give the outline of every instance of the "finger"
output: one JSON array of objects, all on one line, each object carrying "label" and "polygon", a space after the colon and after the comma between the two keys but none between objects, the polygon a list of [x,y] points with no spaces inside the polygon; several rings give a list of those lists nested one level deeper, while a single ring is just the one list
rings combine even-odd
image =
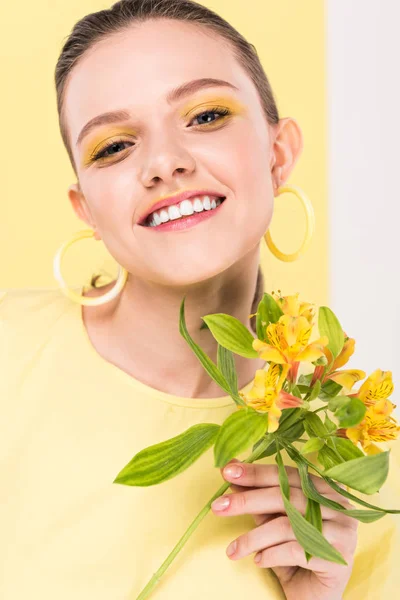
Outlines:
[{"label": "finger", "polygon": [[[255,487],[260,487],[279,486],[278,466],[271,464],[247,463],[242,462],[236,459],[232,459],[225,467],[220,469],[221,473],[225,480],[244,486]],[[298,468],[286,465],[285,466],[290,486],[301,488],[301,482]],[[318,492],[322,494],[326,492],[330,492],[332,489],[321,476],[308,473]],[[241,471],[236,475],[228,473],[231,470]],[[344,488],[343,484],[338,484]]]},{"label": "finger", "polygon": [[[289,542],[294,542],[298,543],[289,520],[287,516],[281,516],[261,525],[240,536],[235,540],[236,544],[234,553],[229,555],[227,550],[228,556],[232,559],[239,559],[249,555],[254,552],[262,552],[267,554],[267,550],[272,550],[279,545],[283,545]],[[339,544],[350,554],[354,552],[357,544],[357,536],[355,531],[347,528],[333,521],[323,521],[322,526],[322,532],[325,538],[335,547]],[[304,555],[304,549],[299,545]],[[294,563],[288,563],[289,566]]]},{"label": "finger", "polygon": [[290,541],[261,551],[261,557],[259,562],[255,562],[256,566],[267,568],[297,566],[314,572],[334,574],[343,574],[352,570],[353,558],[342,544],[336,542],[335,547],[341,554],[346,561],[347,565],[336,563],[313,556],[307,563],[304,550],[298,541]]},{"label": "finger", "polygon": [[[279,487],[267,487],[265,488],[259,488],[223,495],[218,498],[211,504],[211,508],[216,515],[223,516],[234,516],[242,514],[270,514],[281,513],[286,514],[282,494]],[[355,528],[354,518],[332,509],[321,505],[321,511],[322,519],[327,520],[335,520],[340,523]],[[301,489],[295,487],[290,489],[290,501],[304,516],[306,511],[307,499]],[[339,494],[332,491],[332,493],[324,495],[326,498],[337,501]],[[346,500],[341,497],[340,504],[345,508],[354,508]]]}]

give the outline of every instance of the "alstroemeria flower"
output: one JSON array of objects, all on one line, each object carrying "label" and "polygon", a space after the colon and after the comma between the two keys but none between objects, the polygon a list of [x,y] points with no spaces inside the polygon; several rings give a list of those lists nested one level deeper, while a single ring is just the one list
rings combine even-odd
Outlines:
[{"label": "alstroemeria flower", "polygon": [[280,307],[283,313],[294,317],[301,316],[306,317],[311,326],[314,317],[315,305],[305,302],[299,302],[299,293],[291,295],[285,296],[281,296],[281,292],[282,291],[278,290],[278,294],[272,292],[272,296]]},{"label": "alstroemeria flower", "polygon": [[387,398],[393,393],[394,387],[391,371],[383,371],[380,369],[376,369],[363,383],[357,393],[357,397],[365,403],[367,407],[373,407],[376,412],[385,415],[389,414],[396,405],[393,405]]},{"label": "alstroemeria flower", "polygon": [[303,316],[295,317],[288,315],[284,315],[279,318],[278,323],[270,323],[266,329],[266,335],[269,343],[256,339],[252,343],[252,348],[258,352],[260,357],[268,362],[285,365],[289,365],[288,381],[295,382],[300,361],[301,362],[312,362],[316,360],[324,354],[324,348],[329,342],[328,336],[323,336],[309,344],[308,342],[312,331],[312,327],[307,318]]},{"label": "alstroemeria flower", "polygon": [[294,408],[303,404],[303,400],[284,391],[282,388],[289,370],[289,365],[283,365],[281,375],[280,372],[280,366],[276,364],[270,364],[268,371],[261,369],[257,370],[254,378],[253,385],[249,391],[245,394],[240,391],[240,395],[247,405],[260,412],[268,412],[268,433],[272,433],[278,429],[279,423],[283,408]]},{"label": "alstroemeria flower", "polygon": [[366,378],[366,372],[358,369],[352,369],[338,370],[346,364],[354,352],[355,346],[355,338],[350,338],[344,333],[346,339],[342,349],[338,356],[334,359],[332,352],[328,348],[324,348],[324,353],[330,366],[323,376],[325,366],[316,366],[310,385],[311,388],[317,380],[321,379],[321,385],[330,380],[334,381],[345,388],[343,393],[351,391],[354,384],[362,379]]},{"label": "alstroemeria flower", "polygon": [[343,429],[338,429],[336,434],[342,437],[348,437],[356,446],[359,442],[366,454],[374,454],[384,451],[373,443],[373,441],[384,442],[396,439],[400,431],[400,427],[395,419],[392,416],[386,417],[378,413],[371,406],[366,412],[363,421],[354,427]]}]

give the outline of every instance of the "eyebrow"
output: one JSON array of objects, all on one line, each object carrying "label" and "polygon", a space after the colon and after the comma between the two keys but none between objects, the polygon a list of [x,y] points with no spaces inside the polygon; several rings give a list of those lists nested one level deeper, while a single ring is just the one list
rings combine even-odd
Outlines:
[{"label": "eyebrow", "polygon": [[[192,94],[201,89],[218,86],[221,87],[227,87],[234,90],[239,91],[239,88],[227,81],[213,78],[202,78],[187,82],[171,90],[167,95],[166,99],[169,104],[176,102],[188,95]],[[93,129],[102,125],[107,124],[115,123],[128,120],[131,115],[127,109],[121,109],[119,110],[103,113],[88,121],[82,129],[77,139],[76,146],[79,146],[85,136]]]}]

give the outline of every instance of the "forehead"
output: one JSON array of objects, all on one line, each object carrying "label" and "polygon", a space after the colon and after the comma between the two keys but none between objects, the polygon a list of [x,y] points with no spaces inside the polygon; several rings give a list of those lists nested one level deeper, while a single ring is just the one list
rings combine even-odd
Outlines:
[{"label": "forehead", "polygon": [[243,97],[253,94],[252,83],[233,55],[232,51],[223,38],[187,23],[164,20],[157,20],[135,25],[98,43],[88,51],[73,68],[65,92],[64,109],[72,144],[74,145],[80,130],[88,120],[104,112],[131,107],[134,112],[144,118],[152,106],[160,105],[169,90],[193,78],[210,77],[226,79],[243,90]]}]

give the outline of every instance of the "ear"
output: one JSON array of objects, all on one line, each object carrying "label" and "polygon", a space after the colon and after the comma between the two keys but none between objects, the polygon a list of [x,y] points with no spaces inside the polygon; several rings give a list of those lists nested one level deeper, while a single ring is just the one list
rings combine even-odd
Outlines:
[{"label": "ear", "polygon": [[[82,220],[92,229],[96,229],[96,226],[92,217],[90,209],[82,192],[80,188],[79,183],[73,183],[68,189],[67,193],[73,209],[78,218]],[[95,239],[100,240],[101,238],[98,232],[96,230],[94,235]]]},{"label": "ear", "polygon": [[296,120],[289,117],[280,119],[278,124],[274,128],[275,134],[273,144],[271,171],[275,191],[286,182],[298,159],[303,149],[303,137],[302,132]]}]

